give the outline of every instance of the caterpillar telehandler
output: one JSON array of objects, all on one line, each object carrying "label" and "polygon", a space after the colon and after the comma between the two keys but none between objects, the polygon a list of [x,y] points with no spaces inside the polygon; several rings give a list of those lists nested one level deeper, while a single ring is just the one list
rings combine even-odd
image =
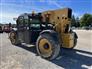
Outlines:
[{"label": "caterpillar telehandler", "polygon": [[30,15],[29,13],[25,13],[19,16],[16,21],[16,30],[12,30],[10,33],[10,40],[13,45],[19,45],[23,43],[30,44],[34,44],[36,47],[37,53],[42,57],[46,59],[52,60],[52,59],[56,58],[60,51],[60,47],[68,48],[72,49],[76,46],[77,40],[77,34],[70,29],[71,25],[71,21],[72,11],[70,8],[65,8],[63,9],[53,10],[47,11],[40,13],[36,13],[33,11]]}]

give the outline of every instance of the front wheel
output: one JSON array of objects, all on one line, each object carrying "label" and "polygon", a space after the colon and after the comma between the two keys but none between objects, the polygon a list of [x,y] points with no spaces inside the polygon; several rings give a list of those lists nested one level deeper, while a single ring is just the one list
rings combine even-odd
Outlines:
[{"label": "front wheel", "polygon": [[36,44],[37,51],[40,56],[46,59],[51,60],[55,58],[56,58],[59,53],[60,49],[59,41],[58,41],[57,37],[54,37],[49,34],[41,34],[38,38]]},{"label": "front wheel", "polygon": [[12,44],[15,45],[20,45],[21,44],[18,40],[16,32],[10,32],[10,33],[9,37]]}]

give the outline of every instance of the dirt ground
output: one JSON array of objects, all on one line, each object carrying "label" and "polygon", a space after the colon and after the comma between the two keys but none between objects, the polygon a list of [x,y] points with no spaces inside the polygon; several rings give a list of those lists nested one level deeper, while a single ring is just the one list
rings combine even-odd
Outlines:
[{"label": "dirt ground", "polygon": [[43,59],[39,56],[37,54],[35,47],[21,46],[13,46],[10,42],[8,38],[8,34],[5,33],[1,34],[0,35],[0,69],[92,69],[92,30],[74,30],[78,35],[78,41],[77,45],[73,50],[65,49],[61,48],[61,51],[58,57],[54,60],[50,61]]}]

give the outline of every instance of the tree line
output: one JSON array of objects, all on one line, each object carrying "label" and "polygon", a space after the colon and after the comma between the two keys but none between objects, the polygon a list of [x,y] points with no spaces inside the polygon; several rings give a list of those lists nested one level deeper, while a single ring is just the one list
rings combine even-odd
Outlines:
[{"label": "tree line", "polygon": [[81,17],[82,18],[76,17],[76,19],[74,15],[72,15],[71,22],[71,26],[74,27],[83,27],[87,26],[87,27],[91,26],[92,28],[92,14],[86,13]]}]

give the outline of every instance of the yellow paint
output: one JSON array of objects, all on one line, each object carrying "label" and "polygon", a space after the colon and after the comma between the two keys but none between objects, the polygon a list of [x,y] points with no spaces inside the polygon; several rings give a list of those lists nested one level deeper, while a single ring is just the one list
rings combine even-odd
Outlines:
[{"label": "yellow paint", "polygon": [[69,34],[63,34],[62,37],[63,41],[61,42],[63,43],[62,47],[68,48],[72,48],[74,45],[74,39],[73,35],[75,34],[71,33],[73,34],[67,33]]},{"label": "yellow paint", "polygon": [[[62,47],[69,48],[73,47],[74,43],[74,37],[73,33],[70,33],[69,30],[66,34],[65,31],[65,29],[67,24],[70,25],[71,24],[71,20],[68,16],[70,15],[71,16],[69,12],[71,9],[67,8],[63,9],[61,9],[49,11],[46,11],[42,13],[43,17],[43,19],[45,19],[45,16],[43,16],[49,13],[49,22],[53,24],[54,24],[55,27],[54,27],[56,31],[59,35],[60,40],[59,38],[59,40],[62,45]],[[46,20],[44,20],[44,21],[45,21]]]},{"label": "yellow paint", "polygon": [[[52,53],[52,47],[50,43],[47,39],[43,38],[45,39],[41,39],[39,43],[39,49],[42,54],[47,55],[51,55]],[[47,42],[49,46],[49,48],[47,49],[45,49],[44,46]]]}]

